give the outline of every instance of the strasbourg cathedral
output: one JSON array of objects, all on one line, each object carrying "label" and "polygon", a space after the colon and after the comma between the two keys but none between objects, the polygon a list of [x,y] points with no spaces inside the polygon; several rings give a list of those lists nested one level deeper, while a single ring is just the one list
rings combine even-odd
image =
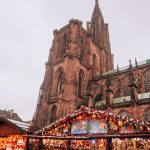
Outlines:
[{"label": "strasbourg cathedral", "polygon": [[115,113],[125,117],[130,117],[142,120],[150,121],[150,60],[139,62],[135,61],[134,65],[129,60],[129,65],[126,67],[114,69],[114,63],[113,56],[110,45],[109,36],[108,24],[104,22],[104,19],[97,0],[96,0],[94,10],[90,22],[87,22],[87,27],[84,29],[81,21],[72,18],[67,25],[60,29],[53,32],[54,36],[52,45],[46,65],[46,69],[44,79],[40,89],[36,111],[33,120],[34,126],[43,127],[55,121],[80,108],[81,105],[104,111],[114,112]]}]

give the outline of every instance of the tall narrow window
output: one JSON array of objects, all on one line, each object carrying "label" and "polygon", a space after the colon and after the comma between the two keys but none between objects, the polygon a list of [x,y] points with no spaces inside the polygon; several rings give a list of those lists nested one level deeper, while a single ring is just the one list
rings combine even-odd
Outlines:
[{"label": "tall narrow window", "polygon": [[127,75],[123,80],[122,84],[123,90],[123,96],[129,96],[131,94],[129,84],[129,77]]},{"label": "tall narrow window", "polygon": [[95,97],[94,102],[94,106],[98,101],[99,103],[102,99],[102,96],[103,95],[99,94]]},{"label": "tall narrow window", "polygon": [[60,94],[61,93],[62,83],[62,73],[61,71],[58,77],[58,82],[57,89],[57,93]]},{"label": "tall narrow window", "polygon": [[56,95],[61,93],[63,90],[63,83],[64,77],[64,73],[61,67],[57,70],[56,74],[56,78],[55,83],[56,90],[55,91]]},{"label": "tall narrow window", "polygon": [[56,105],[53,105],[51,109],[50,116],[50,123],[53,123],[56,119],[56,109],[57,111]]},{"label": "tall narrow window", "polygon": [[119,84],[117,84],[114,92],[114,98],[118,98],[120,96],[119,93],[120,89]]},{"label": "tall narrow window", "polygon": [[84,49],[84,41],[83,37],[81,37],[80,42],[81,49],[80,50],[80,56],[83,57]]},{"label": "tall narrow window", "polygon": [[109,70],[109,63],[110,59],[108,62],[108,59],[106,59],[106,72],[110,71]]},{"label": "tall narrow window", "polygon": [[144,73],[143,78],[143,80],[145,92],[150,92],[150,69],[149,69]]},{"label": "tall narrow window", "polygon": [[58,40],[58,50],[56,55],[58,55],[56,57],[57,59],[61,57],[61,40],[62,42],[61,36]]},{"label": "tall narrow window", "polygon": [[65,53],[66,50],[68,46],[68,34],[65,33],[65,34],[58,39],[58,47],[57,58],[61,58]]},{"label": "tall narrow window", "polygon": [[92,23],[93,29],[93,40],[96,40],[96,29],[95,31],[96,25],[96,21],[93,21],[93,25]]},{"label": "tall narrow window", "polygon": [[93,56],[93,75],[96,75],[97,71],[97,68],[96,70],[97,66],[97,59],[95,53]]},{"label": "tall narrow window", "polygon": [[83,96],[83,90],[84,86],[83,88],[84,76],[85,76],[83,70],[80,70],[79,75],[79,81],[78,92],[78,96],[81,97]]},{"label": "tall narrow window", "polygon": [[120,97],[121,95],[120,96],[121,92],[121,83],[119,78],[114,78],[116,79],[112,80],[112,84],[114,88],[113,87],[114,91],[113,90],[114,94],[113,97],[116,98]]},{"label": "tall narrow window", "polygon": [[68,46],[68,35],[66,34],[64,34],[62,42],[62,48],[60,53],[60,57],[62,57],[65,53],[66,50]]},{"label": "tall narrow window", "polygon": [[64,36],[64,44],[65,50],[67,48],[68,44],[68,35],[66,33]]}]

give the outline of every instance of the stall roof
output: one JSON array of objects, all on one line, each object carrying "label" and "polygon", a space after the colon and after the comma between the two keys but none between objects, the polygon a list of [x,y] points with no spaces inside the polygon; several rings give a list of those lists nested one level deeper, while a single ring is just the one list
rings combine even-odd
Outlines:
[{"label": "stall roof", "polygon": [[10,119],[4,118],[5,117],[0,117],[0,122],[4,122],[8,124],[12,125],[20,129],[22,132],[27,133],[32,133],[38,130],[38,128],[32,126],[28,123],[23,122]]},{"label": "stall roof", "polygon": [[101,118],[111,118],[113,120],[124,120],[122,121],[127,122],[131,124],[138,125],[136,126],[150,127],[150,122],[146,121],[140,121],[132,118],[126,117],[122,117],[119,115],[114,114],[114,113],[106,111],[108,112],[106,112],[102,111],[93,109],[92,108],[88,108],[84,106],[81,106],[79,110],[77,110],[71,114],[68,115],[63,118],[60,119],[47,126],[36,132],[35,131],[35,135],[39,135],[45,131],[49,130],[50,129],[56,128],[61,125],[69,122],[81,115],[85,114],[87,116],[93,115],[97,116],[101,116]]}]

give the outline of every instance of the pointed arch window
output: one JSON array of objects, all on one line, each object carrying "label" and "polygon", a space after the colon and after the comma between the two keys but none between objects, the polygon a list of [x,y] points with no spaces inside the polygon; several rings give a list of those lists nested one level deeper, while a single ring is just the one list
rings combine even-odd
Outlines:
[{"label": "pointed arch window", "polygon": [[57,93],[60,94],[61,93],[62,81],[62,72],[61,72],[58,77],[58,82],[57,89]]},{"label": "pointed arch window", "polygon": [[143,80],[145,92],[150,92],[150,69],[149,69],[144,73],[143,78]]},{"label": "pointed arch window", "polygon": [[55,76],[55,80],[53,80],[54,89],[55,93],[55,95],[57,95],[63,92],[64,77],[65,76],[63,70],[63,68],[61,67],[59,68],[58,68],[54,76]]},{"label": "pointed arch window", "polygon": [[95,98],[94,101],[94,106],[98,101],[99,103],[102,99],[102,94],[98,94]]},{"label": "pointed arch window", "polygon": [[114,98],[118,98],[120,95],[120,90],[119,85],[118,83],[114,92]]},{"label": "pointed arch window", "polygon": [[79,73],[79,83],[78,92],[78,96],[81,97],[83,96],[83,89],[84,79],[84,75],[85,77],[83,70],[80,70]]},{"label": "pointed arch window", "polygon": [[58,58],[62,57],[65,53],[66,50],[68,46],[68,34],[66,33],[58,39],[58,45],[57,58]]},{"label": "pointed arch window", "polygon": [[62,57],[64,55],[66,50],[68,46],[68,34],[64,34],[62,42],[64,42],[62,44],[62,48],[60,56]]},{"label": "pointed arch window", "polygon": [[53,123],[56,119],[56,112],[57,108],[56,105],[53,105],[51,109],[50,116],[50,123]]},{"label": "pointed arch window", "polygon": [[114,92],[113,90],[114,94],[113,97],[116,98],[120,97],[121,95],[121,83],[119,78],[115,78],[112,82],[113,88],[114,86]]},{"label": "pointed arch window", "polygon": [[61,70],[58,75],[58,78],[57,89],[56,93],[59,94],[62,92],[62,88],[63,76],[64,75],[62,70]]},{"label": "pointed arch window", "polygon": [[131,95],[129,84],[129,78],[130,77],[126,76],[123,81],[122,83],[123,85],[122,84],[123,92],[123,96],[127,96]]}]

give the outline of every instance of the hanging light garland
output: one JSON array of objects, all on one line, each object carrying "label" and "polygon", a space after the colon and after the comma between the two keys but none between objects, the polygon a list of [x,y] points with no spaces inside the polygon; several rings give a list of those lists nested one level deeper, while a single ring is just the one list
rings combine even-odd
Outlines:
[{"label": "hanging light garland", "polygon": [[[39,134],[46,135],[54,135],[58,132],[60,128],[65,128],[67,125],[76,121],[80,121],[84,120],[88,115],[91,119],[96,120],[100,120],[106,122],[110,125],[110,129],[117,131],[118,129],[119,128],[125,125],[127,129],[128,126],[134,126],[136,132],[137,130],[139,134],[144,132],[146,133],[150,133],[150,122],[144,121],[135,120],[131,118],[127,117],[122,117],[118,115],[108,112],[103,112],[96,110],[84,107],[83,105],[80,109],[71,114],[70,114],[63,118],[58,120],[50,125],[47,126],[36,132],[34,133],[37,135],[41,135]],[[59,134],[61,134],[60,132]]]}]

